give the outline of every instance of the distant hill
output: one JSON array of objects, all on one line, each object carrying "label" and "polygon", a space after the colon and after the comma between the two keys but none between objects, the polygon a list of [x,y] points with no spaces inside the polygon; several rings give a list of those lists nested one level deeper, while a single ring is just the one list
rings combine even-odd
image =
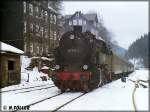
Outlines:
[{"label": "distant hill", "polygon": [[140,59],[141,61],[141,62],[144,66],[145,67],[149,68],[148,67],[149,65],[148,61],[149,63],[149,42],[148,44],[149,40],[149,34],[144,34],[143,36],[142,34],[140,38],[139,38],[130,45],[126,54],[127,59],[137,59],[135,60]]},{"label": "distant hill", "polygon": [[126,54],[127,50],[117,45],[114,45],[113,43],[112,47],[112,51],[123,58],[124,58],[125,54]]}]

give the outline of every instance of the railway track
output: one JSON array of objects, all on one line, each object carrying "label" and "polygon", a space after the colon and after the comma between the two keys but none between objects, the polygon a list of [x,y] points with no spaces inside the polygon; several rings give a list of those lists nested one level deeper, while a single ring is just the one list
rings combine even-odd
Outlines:
[{"label": "railway track", "polygon": [[41,88],[31,90],[23,91],[15,93],[16,94],[21,93],[25,93],[35,91],[46,89],[55,87],[57,86],[51,86],[47,87]]},{"label": "railway track", "polygon": [[14,89],[10,90],[0,91],[0,93],[10,92],[13,91],[24,90],[28,89],[41,87],[49,85],[54,85],[52,84],[46,84],[44,85],[35,86],[24,88]]},{"label": "railway track", "polygon": [[84,93],[72,99],[67,102],[66,102],[62,105],[51,111],[51,112],[55,112],[62,108],[63,107],[67,105],[77,99],[85,95],[86,94],[88,93]]},{"label": "railway track", "polygon": [[[83,93],[83,94],[76,96],[78,97],[73,98],[66,102],[65,102],[59,106],[52,110],[49,111],[54,112],[55,112],[62,108],[63,107],[74,101],[79,98],[85,95],[86,94],[88,93]],[[47,100],[52,99],[61,95],[63,95],[64,92],[60,93],[59,93],[55,95],[45,98],[30,104],[29,104],[25,106],[30,106],[30,107],[35,105],[38,104],[39,104]],[[51,101],[52,100],[48,101],[51,102]]]},{"label": "railway track", "polygon": [[57,94],[43,99],[30,104],[26,105],[27,106],[32,106],[36,104],[40,103],[44,101],[58,96],[64,93],[59,93]]}]

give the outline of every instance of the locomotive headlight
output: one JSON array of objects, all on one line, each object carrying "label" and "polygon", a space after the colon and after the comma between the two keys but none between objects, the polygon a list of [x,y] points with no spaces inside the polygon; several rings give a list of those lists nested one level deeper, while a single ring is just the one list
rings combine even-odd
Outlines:
[{"label": "locomotive headlight", "polygon": [[88,65],[83,65],[83,69],[86,70],[88,69]]},{"label": "locomotive headlight", "polygon": [[74,39],[74,35],[70,35],[70,39]]},{"label": "locomotive headlight", "polygon": [[55,68],[56,70],[60,69],[60,65],[56,65]]}]

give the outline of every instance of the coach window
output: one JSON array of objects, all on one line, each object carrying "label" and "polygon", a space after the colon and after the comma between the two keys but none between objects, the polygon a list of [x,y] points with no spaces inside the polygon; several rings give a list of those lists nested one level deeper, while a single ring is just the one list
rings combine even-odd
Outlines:
[{"label": "coach window", "polygon": [[96,56],[96,64],[99,64],[100,59],[99,58],[99,53],[97,53]]}]

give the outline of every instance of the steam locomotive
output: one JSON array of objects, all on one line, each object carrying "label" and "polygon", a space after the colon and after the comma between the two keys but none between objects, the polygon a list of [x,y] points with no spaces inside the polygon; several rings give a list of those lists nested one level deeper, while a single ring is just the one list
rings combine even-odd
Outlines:
[{"label": "steam locomotive", "polygon": [[106,43],[106,42],[101,39],[96,39],[96,36],[92,34],[92,33],[88,31],[84,32],[81,32],[80,28],[76,26],[73,31],[69,31],[63,34],[60,40],[59,45],[55,50],[54,52],[55,60],[55,68],[54,72],[52,76],[52,80],[57,87],[63,92],[68,90],[73,91],[79,91],[88,92],[107,83],[111,81],[127,75],[132,72],[133,72],[133,65],[114,54],[110,48]]}]

